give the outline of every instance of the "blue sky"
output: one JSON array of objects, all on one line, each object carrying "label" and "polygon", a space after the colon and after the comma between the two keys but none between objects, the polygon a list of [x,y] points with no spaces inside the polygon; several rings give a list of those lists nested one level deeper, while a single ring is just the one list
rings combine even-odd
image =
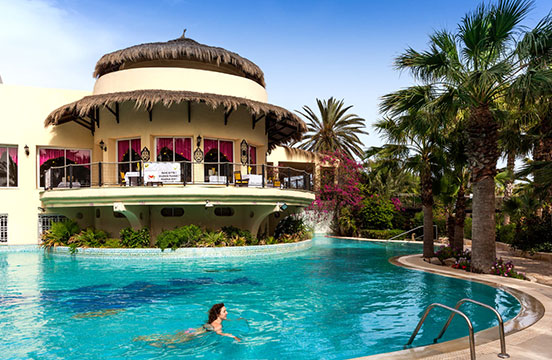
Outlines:
[{"label": "blue sky", "polygon": [[[238,53],[259,65],[265,74],[270,102],[292,110],[300,109],[304,104],[314,107],[316,98],[336,97],[355,107],[351,110],[366,119],[369,136],[361,138],[367,147],[382,143],[371,124],[379,118],[378,105],[380,96],[413,83],[408,74],[395,71],[392,66],[393,59],[409,46],[424,50],[429,35],[433,30],[444,28],[454,30],[461,17],[481,2],[472,0],[328,1],[195,1],[173,0],[143,1],[0,0],[0,75],[6,84],[91,90],[93,85],[92,73],[95,63],[103,54],[143,42],[162,41],[177,38],[187,27],[187,36],[207,45],[219,46]],[[552,1],[538,0],[524,25],[533,26],[552,9]]]}]

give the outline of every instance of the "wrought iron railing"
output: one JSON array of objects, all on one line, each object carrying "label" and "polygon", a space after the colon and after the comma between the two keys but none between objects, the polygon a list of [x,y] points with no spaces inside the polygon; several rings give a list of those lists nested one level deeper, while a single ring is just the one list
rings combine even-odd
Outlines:
[{"label": "wrought iron railing", "polygon": [[307,171],[288,167],[236,163],[224,162],[210,162],[198,163],[189,161],[171,162],[152,162],[134,161],[132,162],[98,162],[83,164],[72,164],[50,168],[45,171],[41,180],[41,184],[47,190],[63,188],[73,188],[115,186],[151,186],[174,185],[229,185],[265,188],[294,189],[312,191],[314,187],[314,174]]}]

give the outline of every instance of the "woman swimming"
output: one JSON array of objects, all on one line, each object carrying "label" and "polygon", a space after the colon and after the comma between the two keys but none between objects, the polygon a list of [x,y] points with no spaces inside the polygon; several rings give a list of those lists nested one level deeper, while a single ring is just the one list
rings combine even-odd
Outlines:
[{"label": "woman swimming", "polygon": [[208,331],[213,331],[219,335],[233,338],[238,341],[241,341],[241,339],[231,334],[225,333],[222,332],[222,321],[227,319],[227,310],[223,302],[212,306],[208,314],[208,322],[202,327]]},{"label": "woman swimming", "polygon": [[145,341],[150,343],[150,345],[157,347],[161,347],[165,345],[169,347],[174,347],[174,344],[186,342],[191,340],[195,337],[209,331],[214,331],[216,334],[233,338],[238,341],[241,341],[241,339],[231,334],[225,333],[222,332],[222,321],[227,319],[227,311],[223,303],[219,303],[212,306],[208,314],[208,322],[199,328],[190,328],[172,335],[157,335],[136,337],[133,341]]}]

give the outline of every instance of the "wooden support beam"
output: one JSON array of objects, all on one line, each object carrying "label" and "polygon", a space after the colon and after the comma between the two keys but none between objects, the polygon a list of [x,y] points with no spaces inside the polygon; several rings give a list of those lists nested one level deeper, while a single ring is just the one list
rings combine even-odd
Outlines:
[{"label": "wooden support beam", "polygon": [[191,121],[191,101],[188,101],[188,109],[187,107],[188,113],[188,123],[192,122]]},{"label": "wooden support beam", "polygon": [[253,116],[252,114],[252,129],[255,129],[256,123],[263,119],[265,116],[264,114],[259,117],[257,119],[254,114]]},{"label": "wooden support beam", "polygon": [[95,107],[97,108],[94,108],[95,118],[96,120],[96,124],[97,128],[100,128],[100,114],[99,107]]},{"label": "wooden support beam", "polygon": [[231,114],[233,110],[234,109],[229,109],[231,110],[226,111],[224,115],[224,125],[226,126],[228,122],[228,119]]},{"label": "wooden support beam", "polygon": [[94,121],[89,121],[79,116],[77,116],[74,120],[76,123],[90,130],[93,135],[95,131]]},{"label": "wooden support beam", "polygon": [[108,105],[105,105],[105,108],[112,113],[115,117],[117,123],[119,123],[119,104],[117,101],[115,104],[115,110],[111,109]]}]

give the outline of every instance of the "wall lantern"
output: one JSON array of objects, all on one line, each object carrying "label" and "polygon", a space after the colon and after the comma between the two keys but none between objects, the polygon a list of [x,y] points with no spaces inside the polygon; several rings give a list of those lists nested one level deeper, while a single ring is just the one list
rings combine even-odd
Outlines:
[{"label": "wall lantern", "polygon": [[25,145],[24,147],[25,155],[28,156],[29,156],[30,152],[28,145]]},{"label": "wall lantern", "polygon": [[107,147],[104,142],[103,139],[99,142],[99,146],[101,150],[106,152],[107,151]]},{"label": "wall lantern", "polygon": [[198,148],[202,145],[201,144],[202,137],[199,135],[198,134],[196,144]]}]

